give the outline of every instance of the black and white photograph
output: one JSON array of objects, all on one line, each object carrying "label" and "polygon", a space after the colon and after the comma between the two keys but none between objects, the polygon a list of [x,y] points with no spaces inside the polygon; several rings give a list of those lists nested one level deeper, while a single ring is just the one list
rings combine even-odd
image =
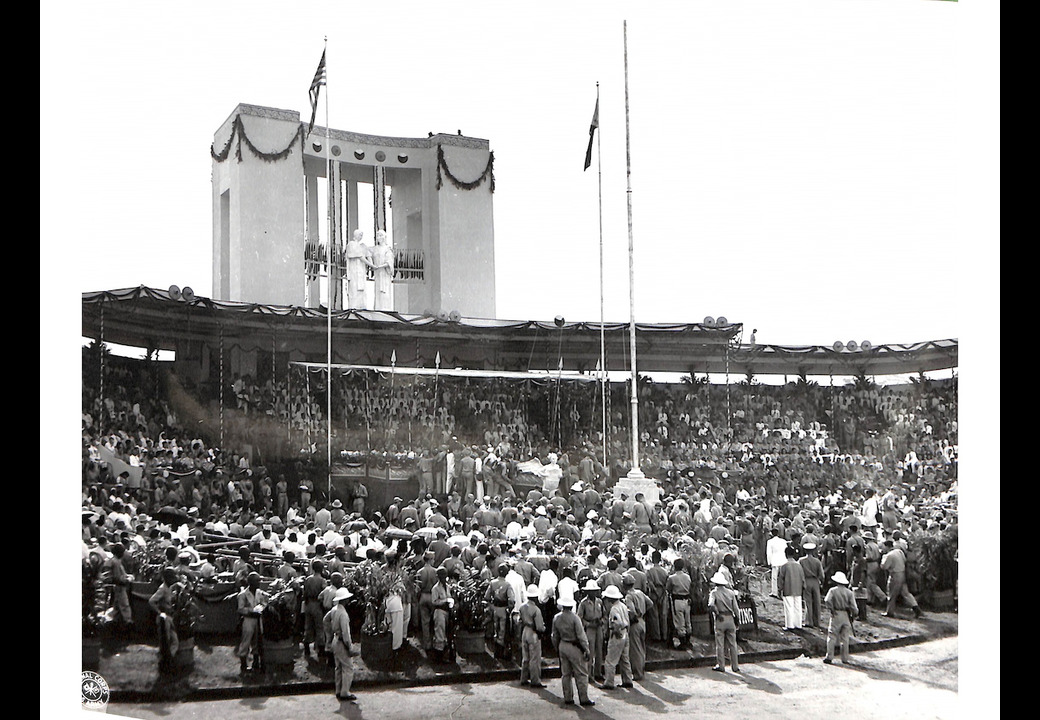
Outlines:
[{"label": "black and white photograph", "polygon": [[206,4],[41,2],[41,455],[57,473],[41,472],[41,718],[79,717],[83,711],[144,720],[600,718],[958,718],[999,711],[999,609],[999,460],[989,439],[999,435],[999,7],[954,0],[713,0],[577,3],[218,1]]}]

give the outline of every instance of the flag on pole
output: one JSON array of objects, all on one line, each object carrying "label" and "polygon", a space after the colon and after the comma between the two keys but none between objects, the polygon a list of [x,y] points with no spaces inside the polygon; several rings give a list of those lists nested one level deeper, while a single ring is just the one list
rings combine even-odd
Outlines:
[{"label": "flag on pole", "polygon": [[593,117],[591,123],[589,133],[589,141],[584,164],[584,170],[586,170],[590,167],[592,160],[593,139],[595,131],[598,127],[598,113],[599,99],[597,98]]},{"label": "flag on pole", "polygon": [[308,134],[310,134],[314,127],[320,87],[326,84],[326,68],[325,49],[323,53],[311,83],[309,91],[309,94],[312,111],[311,119],[308,128]]}]

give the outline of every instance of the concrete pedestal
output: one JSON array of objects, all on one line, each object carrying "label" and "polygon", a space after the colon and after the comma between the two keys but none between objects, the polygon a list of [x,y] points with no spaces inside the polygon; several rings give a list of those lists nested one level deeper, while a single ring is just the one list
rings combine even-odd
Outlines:
[{"label": "concrete pedestal", "polygon": [[616,498],[622,492],[626,494],[630,501],[634,500],[636,493],[642,492],[647,503],[652,507],[661,499],[661,489],[655,480],[647,477],[640,471],[632,471],[625,477],[619,479],[612,490]]}]

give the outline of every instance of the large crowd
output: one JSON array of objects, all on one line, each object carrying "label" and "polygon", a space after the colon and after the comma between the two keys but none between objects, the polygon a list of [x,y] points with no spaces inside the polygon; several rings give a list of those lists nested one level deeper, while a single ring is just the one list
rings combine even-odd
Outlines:
[{"label": "large crowd", "polygon": [[[660,503],[617,493],[616,481],[627,472],[625,414],[612,411],[606,459],[596,428],[578,429],[595,396],[583,389],[586,406],[557,395],[560,414],[574,416],[567,443],[552,443],[546,419],[526,410],[518,386],[501,383],[485,396],[473,383],[454,383],[437,395],[400,387],[366,395],[361,377],[336,388],[345,424],[378,416],[402,419],[417,413],[420,443],[404,449],[400,432],[376,435],[413,470],[420,492],[372,507],[363,481],[342,497],[324,495],[298,458],[274,474],[250,458],[185,432],[160,388],[157,371],[147,363],[111,365],[103,389],[85,381],[83,425],[83,555],[111,567],[113,625],[132,621],[125,589],[134,581],[160,582],[152,608],[169,607],[171,588],[230,582],[242,589],[242,670],[258,645],[252,626],[271,581],[293,588],[300,618],[296,636],[306,650],[337,658],[337,695],[349,696],[350,618],[356,628],[365,607],[351,604],[377,576],[386,590],[380,605],[396,651],[413,635],[434,663],[451,655],[468,591],[479,587],[484,630],[498,657],[515,657],[524,669],[521,681],[537,686],[540,653],[556,652],[575,676],[579,701],[589,700],[580,670],[610,688],[619,669],[623,685],[643,676],[646,642],[680,646],[691,641],[693,615],[712,610],[716,627],[727,631],[755,573],[769,571],[771,594],[784,602],[784,629],[820,624],[822,606],[853,617],[867,603],[894,614],[899,602],[919,614],[910,537],[955,531],[957,520],[957,381],[926,381],[896,388],[861,384],[833,388],[804,383],[780,386],[645,383],[640,389],[642,469],[662,487]],[[284,414],[287,421],[309,422],[301,408],[321,403],[236,377],[228,391],[240,413]],[[555,488],[521,486],[524,464],[533,459],[558,470]],[[848,638],[836,629],[835,640],[845,658]],[[132,470],[116,474],[112,457]],[[730,639],[723,633],[719,664]]]}]

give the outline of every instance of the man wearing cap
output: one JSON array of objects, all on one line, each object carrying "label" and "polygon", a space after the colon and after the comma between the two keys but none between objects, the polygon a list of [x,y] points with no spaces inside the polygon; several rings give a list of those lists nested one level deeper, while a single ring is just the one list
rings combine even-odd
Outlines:
[{"label": "man wearing cap", "polygon": [[708,606],[714,617],[716,649],[716,664],[712,669],[718,672],[725,672],[727,645],[730,653],[731,667],[734,672],[739,673],[738,650],[736,642],[736,620],[738,609],[738,604],[736,594],[731,588],[728,578],[722,572],[718,572],[710,579],[714,586],[709,594]]},{"label": "man wearing cap", "polygon": [[604,682],[601,687],[605,690],[613,690],[615,686],[615,676],[620,664],[621,678],[621,687],[629,688],[633,687],[629,650],[628,627],[629,623],[627,607],[623,601],[623,596],[617,585],[608,585],[602,594],[607,613],[606,631],[608,635],[604,674]]},{"label": "man wearing cap", "polygon": [[894,546],[894,541],[890,539],[884,541],[885,553],[879,566],[888,574],[888,601],[884,617],[892,617],[898,600],[901,596],[913,613],[915,618],[920,617],[921,610],[906,584],[906,558],[904,552],[899,548]]},{"label": "man wearing cap", "polygon": [[599,681],[603,681],[603,665],[605,646],[605,639],[603,635],[603,628],[605,621],[603,602],[600,596],[601,589],[594,579],[589,578],[583,587],[584,596],[577,606],[576,614],[581,621],[587,638],[590,651],[590,673],[593,678]]},{"label": "man wearing cap", "polygon": [[574,605],[574,598],[561,598],[559,602],[560,612],[555,615],[552,624],[552,643],[559,656],[564,700],[563,705],[570,705],[574,703],[574,687],[576,686],[578,698],[581,705],[590,706],[595,704],[588,696],[588,663],[591,656],[589,642],[581,620],[573,611]]},{"label": "man wearing cap", "polygon": [[539,688],[546,687],[541,682],[540,676],[542,655],[541,651],[542,637],[545,631],[544,620],[541,609],[537,604],[539,592],[537,585],[531,584],[526,589],[525,593],[526,601],[519,607],[518,622],[521,628],[521,661],[520,684]]},{"label": "man wearing cap", "polygon": [[826,655],[823,662],[827,664],[833,664],[835,645],[839,644],[841,657],[843,664],[849,664],[849,641],[852,631],[852,619],[856,617],[858,613],[857,603],[853,592],[848,588],[849,582],[844,573],[839,571],[831,578],[835,585],[828,591],[824,602],[831,614],[828,630]]},{"label": "man wearing cap", "polygon": [[816,553],[817,546],[814,542],[803,543],[803,550],[806,554],[797,561],[802,568],[804,577],[803,588],[803,601],[805,609],[805,624],[810,627],[818,628],[820,623],[820,608],[822,583],[824,576],[824,568]]},{"label": "man wearing cap", "polygon": [[249,669],[246,664],[251,651],[253,655],[252,671],[262,670],[261,653],[262,613],[269,599],[267,593],[260,588],[260,574],[251,571],[247,577],[247,585],[239,592],[237,602],[237,611],[241,621],[241,639],[235,653],[240,658],[241,672],[245,672]]},{"label": "man wearing cap", "polygon": [[323,623],[328,630],[328,635],[331,651],[335,659],[335,694],[337,699],[352,701],[357,697],[350,692],[354,674],[352,656],[359,654],[353,646],[350,628],[350,622],[346,605],[353,594],[345,588],[340,588],[333,597],[334,607],[323,617]]}]

